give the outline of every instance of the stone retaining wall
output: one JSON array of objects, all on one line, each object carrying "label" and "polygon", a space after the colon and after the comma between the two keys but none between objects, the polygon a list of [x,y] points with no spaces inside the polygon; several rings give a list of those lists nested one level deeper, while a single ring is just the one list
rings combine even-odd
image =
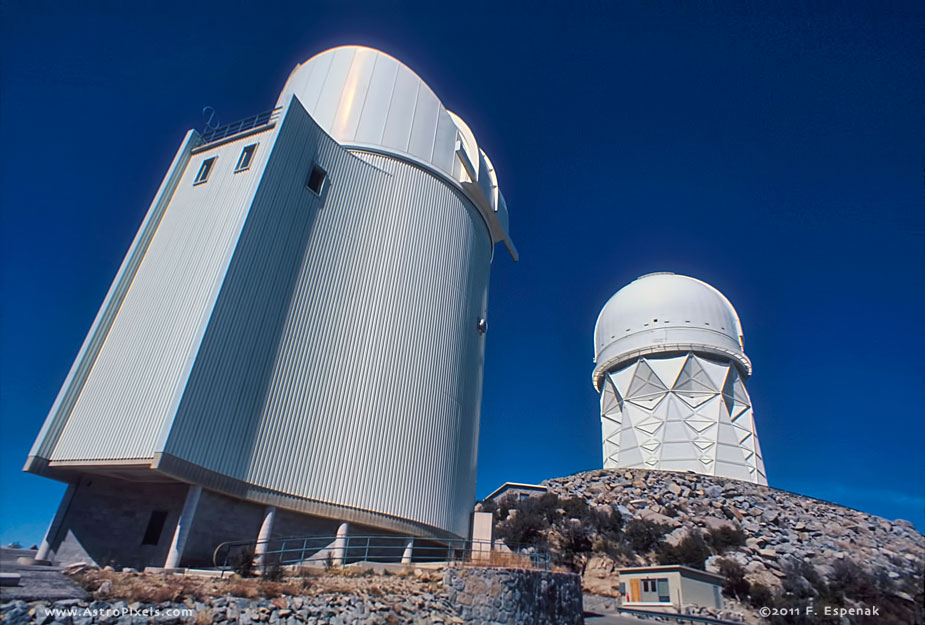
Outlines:
[{"label": "stone retaining wall", "polygon": [[456,605],[459,615],[465,624],[494,625],[577,625],[584,623],[583,618],[581,578],[576,574],[545,571],[474,567],[448,568],[444,575],[444,589],[452,603]]}]

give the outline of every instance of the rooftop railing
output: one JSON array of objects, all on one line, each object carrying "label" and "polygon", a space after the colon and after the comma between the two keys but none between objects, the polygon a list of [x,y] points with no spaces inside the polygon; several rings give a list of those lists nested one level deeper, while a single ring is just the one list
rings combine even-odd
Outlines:
[{"label": "rooftop railing", "polygon": [[215,142],[259,127],[268,125],[277,120],[282,107],[277,107],[273,109],[241,120],[230,124],[213,129],[209,129],[200,134],[203,140],[203,145]]}]

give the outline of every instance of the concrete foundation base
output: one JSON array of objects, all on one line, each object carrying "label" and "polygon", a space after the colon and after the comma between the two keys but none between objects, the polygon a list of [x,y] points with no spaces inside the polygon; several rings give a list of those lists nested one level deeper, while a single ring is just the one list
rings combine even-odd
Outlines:
[{"label": "concrete foundation base", "polygon": [[[71,486],[46,540],[49,560],[59,565],[84,562],[121,569],[125,567],[162,572],[181,571],[191,568],[211,568],[216,547],[224,542],[264,540],[260,550],[267,554],[267,563],[271,563],[274,550],[280,549],[285,537],[346,536],[347,524],[335,519],[328,519],[275,508],[200,489],[194,506],[190,504],[191,486],[181,483],[145,483],[93,476],[82,477]],[[349,533],[359,535],[396,535],[366,526],[349,524]],[[178,522],[185,526],[178,532]]]}]

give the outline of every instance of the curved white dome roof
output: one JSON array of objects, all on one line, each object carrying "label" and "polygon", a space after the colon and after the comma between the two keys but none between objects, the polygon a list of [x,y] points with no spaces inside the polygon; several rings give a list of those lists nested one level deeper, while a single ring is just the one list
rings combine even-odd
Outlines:
[{"label": "curved white dome roof", "polygon": [[277,101],[277,107],[285,107],[294,96],[324,131],[344,147],[389,153],[419,164],[456,182],[477,206],[486,218],[494,242],[503,241],[516,259],[517,253],[509,236],[507,206],[500,193],[496,172],[467,124],[444,106],[428,85],[411,69],[390,55],[375,49],[362,46],[348,45],[327,50],[298,65],[291,73]]},{"label": "curved white dome roof", "polygon": [[692,351],[729,358],[736,362],[748,377],[751,373],[751,364],[744,352],[742,329],[737,313],[726,297],[711,285],[697,279],[668,272],[646,274],[621,289],[605,304],[598,318],[595,329],[595,368],[593,378],[596,389],[604,372],[620,364],[643,355],[683,351]]}]

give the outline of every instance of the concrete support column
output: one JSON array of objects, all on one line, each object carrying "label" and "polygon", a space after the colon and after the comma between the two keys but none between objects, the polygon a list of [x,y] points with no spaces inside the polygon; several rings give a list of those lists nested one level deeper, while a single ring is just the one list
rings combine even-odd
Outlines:
[{"label": "concrete support column", "polygon": [[484,512],[474,512],[473,517],[471,541],[471,556],[472,560],[488,560],[493,547],[493,514]]},{"label": "concrete support column", "polygon": [[169,569],[178,568],[185,545],[201,494],[202,488],[198,485],[191,485],[188,491],[182,511],[176,527],[165,563],[163,567]]},{"label": "concrete support column", "polygon": [[269,540],[271,539],[276,513],[276,507],[272,506],[267,506],[264,511],[264,517],[257,539],[254,552],[257,559],[256,564],[259,570],[263,570],[265,566],[265,554],[267,550]]},{"label": "concrete support column", "polygon": [[347,542],[347,537],[349,530],[349,522],[342,522],[338,528],[336,538],[333,544],[332,553],[332,566],[343,566]]},{"label": "concrete support column", "polygon": [[54,556],[51,547],[54,543],[77,487],[75,483],[70,483],[68,486],[56,513],[51,522],[44,538],[35,556],[35,560],[40,561],[51,560]]},{"label": "concrete support column", "polygon": [[402,556],[401,563],[404,564],[411,564],[412,560],[413,549],[414,543],[414,538],[412,537],[407,540],[405,548]]}]

